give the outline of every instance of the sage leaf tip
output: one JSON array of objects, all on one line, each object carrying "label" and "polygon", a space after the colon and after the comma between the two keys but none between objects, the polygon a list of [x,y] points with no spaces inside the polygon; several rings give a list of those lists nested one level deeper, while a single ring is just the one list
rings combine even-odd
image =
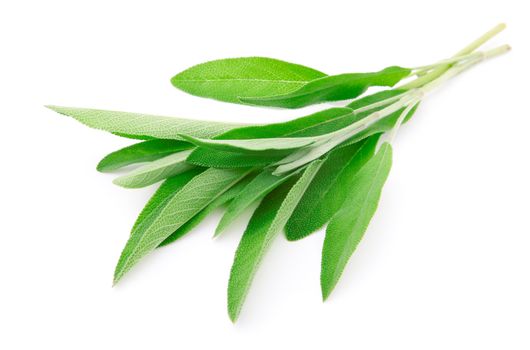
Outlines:
[{"label": "sage leaf tip", "polygon": [[330,295],[333,288],[329,288],[328,286],[321,285],[322,302],[326,302]]},{"label": "sage leaf tip", "polygon": [[99,172],[103,173],[107,173],[111,171],[113,169],[109,169],[109,168],[106,163],[106,158],[103,158],[96,166],[96,170]]},{"label": "sage leaf tip", "polygon": [[58,113],[61,114],[65,114],[65,109],[66,111],[67,107],[65,107],[54,105],[44,105],[44,107],[48,109]]},{"label": "sage leaf tip", "polygon": [[116,287],[116,286],[121,279],[121,278],[123,275],[123,274],[119,268],[120,268],[120,265],[119,262],[115,269],[113,278],[112,285],[113,288]]},{"label": "sage leaf tip", "polygon": [[123,188],[128,188],[126,189],[135,188],[137,187],[132,186],[126,181],[124,176],[121,176],[116,178],[111,182],[114,184]]},{"label": "sage leaf tip", "polygon": [[174,87],[180,90],[182,90],[180,82],[180,73],[179,73],[170,78],[170,82]]},{"label": "sage leaf tip", "polygon": [[217,238],[224,230],[226,225],[224,224],[222,220],[221,221],[216,228],[215,232],[212,238]]},{"label": "sage leaf tip", "polygon": [[228,310],[228,314],[230,321],[234,324],[236,323],[239,316],[239,311],[234,310],[230,308]]}]

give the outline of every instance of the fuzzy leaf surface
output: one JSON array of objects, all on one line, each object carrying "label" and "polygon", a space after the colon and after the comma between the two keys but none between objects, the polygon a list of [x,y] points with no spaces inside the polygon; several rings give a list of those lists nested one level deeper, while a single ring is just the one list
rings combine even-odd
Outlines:
[{"label": "fuzzy leaf surface", "polygon": [[[353,117],[351,108],[330,108],[313,114],[282,123],[278,123],[259,126],[252,126],[236,128],[214,138],[215,140],[232,139],[250,139],[281,137],[311,137],[335,131],[349,125]],[[245,154],[226,151],[214,150],[202,147],[197,147],[186,160],[193,164],[208,167],[226,168],[263,166],[275,163],[282,159],[283,155],[275,155],[268,152],[265,154]]]},{"label": "fuzzy leaf surface", "polygon": [[243,188],[253,179],[253,176],[249,175],[237,183],[225,192],[223,193],[197,214],[174,232],[159,245],[159,247],[167,245],[172,243],[186,234],[195,228],[203,220],[212,212],[219,207],[224,205],[229,202],[240,193]]},{"label": "fuzzy leaf surface", "polygon": [[201,138],[208,138],[216,136],[236,127],[244,126],[241,124],[213,122],[179,118],[159,116],[144,114],[113,111],[93,109],[53,106],[46,107],[56,112],[73,118],[89,127],[114,133],[127,137],[149,137],[163,139],[170,139],[183,140],[177,135],[186,134]]},{"label": "fuzzy leaf surface", "polygon": [[346,117],[351,116],[353,109],[345,107],[328,108],[321,111],[297,118],[285,122],[262,125],[254,125],[235,128],[213,138],[216,140],[245,139],[256,139],[282,137],[301,137],[316,136],[337,130],[337,122]]},{"label": "fuzzy leaf surface", "polygon": [[327,299],[337,283],[347,263],[363,236],[377,208],[383,187],[390,171],[392,160],[392,149],[389,143],[384,143],[377,152],[356,175],[354,183],[342,207],[331,220],[327,228],[322,253],[321,276],[321,285],[323,300]]},{"label": "fuzzy leaf surface", "polygon": [[205,169],[195,168],[188,171],[169,178],[163,182],[151,197],[142,210],[136,220],[131,231],[131,233],[135,231],[139,225],[155,211],[160,210],[164,206],[166,202],[188,183],[192,178],[201,173]]},{"label": "fuzzy leaf surface", "polygon": [[205,167],[220,168],[235,168],[258,167],[263,167],[281,160],[286,155],[255,154],[234,153],[234,152],[212,150],[207,148],[197,147],[189,156],[186,161],[191,164]]},{"label": "fuzzy leaf surface", "polygon": [[301,137],[297,138],[293,137],[275,138],[242,139],[222,140],[197,138],[186,135],[182,135],[183,138],[197,146],[214,150],[221,151],[257,154],[264,153],[271,154],[282,154],[273,152],[278,151],[289,151],[311,145],[316,141],[315,137]]},{"label": "fuzzy leaf surface", "polygon": [[176,152],[189,149],[193,147],[193,145],[187,142],[177,140],[155,139],[138,143],[118,150],[109,154],[102,159],[97,166],[97,170],[101,172],[107,172],[115,170],[125,166],[137,163],[147,162],[162,158]]},{"label": "fuzzy leaf surface", "polygon": [[265,169],[252,180],[231,203],[217,226],[215,235],[219,234],[227,227],[247,208],[253,203],[263,197],[290,178],[293,174],[290,174],[279,176],[272,175],[272,171],[268,169]]},{"label": "fuzzy leaf surface", "polygon": [[237,249],[231,271],[228,288],[228,311],[230,319],[235,322],[238,317],[252,281],[263,256],[273,240],[282,229],[309,184],[321,165],[321,161],[315,161],[306,168],[304,172],[295,184],[291,186],[291,182],[288,182],[264,198],[250,220]]},{"label": "fuzzy leaf surface", "polygon": [[148,163],[134,170],[127,174],[118,177],[112,182],[115,184],[125,188],[139,188],[148,186],[170,177],[186,171],[194,167],[186,162],[186,159],[192,151],[190,150],[189,150],[171,154],[170,155]]},{"label": "fuzzy leaf surface", "polygon": [[288,240],[297,240],[305,237],[324,226],[341,207],[352,188],[355,175],[374,154],[378,136],[374,136],[361,142],[334,150],[325,158],[321,167],[300,201],[286,225],[285,232]]},{"label": "fuzzy leaf surface", "polygon": [[160,210],[153,213],[134,230],[123,250],[114,273],[114,283],[118,282],[138,261],[152,251],[174,232],[235,184],[246,176],[250,171],[241,169],[234,170],[233,169],[208,169],[196,176],[170,198]]},{"label": "fuzzy leaf surface", "polygon": [[241,103],[238,97],[247,96],[266,96],[282,94],[295,90],[312,80],[326,76],[324,73],[304,66],[266,57],[241,57],[215,60],[193,66],[174,76],[171,81],[176,88],[196,96],[209,98],[232,103]]},{"label": "fuzzy leaf surface", "polygon": [[254,105],[279,107],[288,108],[298,108],[318,103],[343,100],[354,98],[366,91],[370,86],[393,86],[398,82],[409,75],[411,70],[407,68],[392,66],[377,72],[365,73],[350,73],[323,77],[312,81],[308,83],[296,90],[285,94],[264,97],[260,96],[250,97],[242,97],[240,101]]}]

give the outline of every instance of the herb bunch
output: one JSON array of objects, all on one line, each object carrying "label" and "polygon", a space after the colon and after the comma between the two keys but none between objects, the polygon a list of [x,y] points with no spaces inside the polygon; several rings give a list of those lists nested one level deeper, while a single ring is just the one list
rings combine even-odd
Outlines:
[{"label": "herb bunch", "polygon": [[[392,143],[400,126],[411,118],[424,96],[449,79],[483,60],[508,51],[510,46],[505,45],[486,51],[476,51],[480,46],[505,28],[502,23],[471,43],[452,57],[427,66],[412,68],[392,66],[376,72],[329,75],[308,67],[265,57],[250,57],[215,60],[194,66],[174,76],[171,81],[175,87],[193,95],[252,106],[295,108],[331,101],[354,100],[344,107],[324,109],[316,113],[282,123],[263,125],[244,125],[100,110],[52,106],[46,106],[57,112],[74,118],[87,126],[141,141],[133,145],[111,153],[101,160],[96,169],[102,172],[109,172],[132,164],[143,163],[125,175],[115,178],[114,183],[126,188],[140,188],[163,181],[139,215],[119,259],[114,274],[115,284],[144,257],[159,247],[170,244],[189,232],[216,208],[223,207],[225,211],[215,231],[215,236],[221,234],[238,216],[255,202],[259,202],[244,232],[236,252],[228,283],[228,312],[232,321],[236,321],[258,266],[269,246],[282,230],[289,241],[300,240],[327,225],[323,247],[320,279],[323,299],[327,298],[335,287],[348,261],[364,234],[375,211],[392,163]],[[390,88],[375,93],[359,97],[373,86]]]}]

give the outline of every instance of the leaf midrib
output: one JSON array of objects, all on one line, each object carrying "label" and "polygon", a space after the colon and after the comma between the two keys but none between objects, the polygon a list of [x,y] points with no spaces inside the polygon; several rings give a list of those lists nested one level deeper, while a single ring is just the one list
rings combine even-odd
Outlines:
[{"label": "leaf midrib", "polygon": [[[264,101],[279,100],[290,98],[299,98],[304,97],[327,90],[332,89],[339,87],[344,83],[335,84],[332,86],[327,86],[317,87],[316,89],[296,94],[301,90],[307,86],[313,83],[315,84],[323,80],[341,76],[341,75],[356,74],[363,75],[356,79],[355,83],[364,82],[362,81],[369,77],[381,72],[372,72],[370,73],[349,73],[338,75],[326,76],[312,80],[308,82],[297,90],[278,95],[252,98],[254,97],[245,97],[244,99]],[[391,75],[398,74],[398,72],[386,72],[380,76],[384,77]],[[363,83],[366,85],[366,82]]]},{"label": "leaf midrib", "polygon": [[[243,81],[247,81],[268,82],[274,82],[292,84],[306,84],[313,80],[286,80],[264,79],[241,78],[224,78],[222,79],[175,79],[175,81],[182,82],[224,82]],[[322,78],[317,78],[320,79]]]}]

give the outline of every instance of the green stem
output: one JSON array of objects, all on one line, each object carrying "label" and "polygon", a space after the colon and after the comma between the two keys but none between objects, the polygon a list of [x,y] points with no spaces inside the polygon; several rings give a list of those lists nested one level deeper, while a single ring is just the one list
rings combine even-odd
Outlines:
[{"label": "green stem", "polygon": [[[450,68],[454,63],[452,64],[443,64],[435,68],[430,72],[398,88],[399,89],[410,89],[422,86],[429,82],[434,80],[439,77]],[[475,50],[500,32],[505,29],[506,25],[503,23],[496,26],[468,45],[454,55],[453,57],[456,57],[470,54]]]},{"label": "green stem", "polygon": [[413,68],[411,69],[415,72],[412,74],[419,76],[424,75],[433,69],[439,66],[444,65],[459,63],[468,60],[484,55],[484,51],[480,51],[476,52],[472,52],[472,53],[460,56],[456,56],[451,58],[445,59],[429,65],[421,66]]},{"label": "green stem", "polygon": [[448,80],[473,66],[483,61],[483,60],[497,56],[507,52],[511,49],[509,45],[504,45],[493,49],[483,52],[475,58],[465,62],[454,65],[449,69],[442,73],[440,76],[425,84],[418,89],[424,93],[429,92],[443,83]]}]

